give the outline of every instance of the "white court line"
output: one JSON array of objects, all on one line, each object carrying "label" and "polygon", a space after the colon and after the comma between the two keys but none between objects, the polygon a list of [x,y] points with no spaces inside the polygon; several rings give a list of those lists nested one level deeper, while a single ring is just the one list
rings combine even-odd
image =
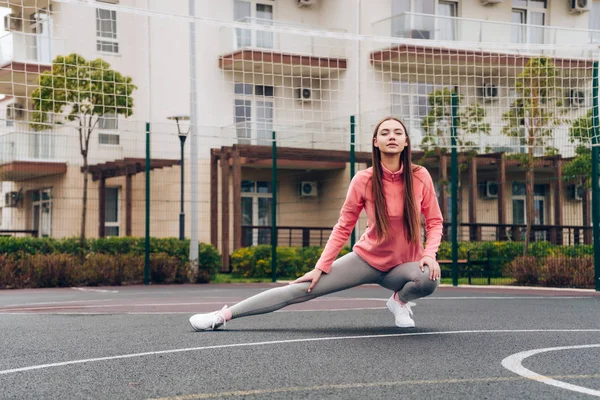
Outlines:
[{"label": "white court line", "polygon": [[600,391],[560,381],[536,373],[522,366],[522,361],[531,356],[542,353],[555,351],[592,348],[600,348],[600,344],[594,344],[592,345],[583,345],[556,347],[531,350],[514,354],[502,360],[502,366],[520,376],[546,384],[565,389],[598,397],[600,397]]},{"label": "white court line", "polygon": [[600,329],[532,329],[530,330],[475,330],[455,331],[433,332],[423,332],[392,334],[374,335],[366,335],[331,337],[323,337],[299,339],[281,340],[247,343],[242,343],[219,345],[176,349],[128,354],[95,358],[75,360],[24,367],[4,370],[0,370],[0,375],[5,375],[22,372],[72,365],[104,361],[108,361],[155,355],[181,353],[185,352],[231,348],[297,343],[368,339],[420,336],[429,336],[442,335],[465,334],[496,333],[587,333],[600,332]]},{"label": "white court line", "polygon": [[79,287],[71,287],[71,289],[76,290],[87,292],[91,292],[110,293],[118,293],[118,290],[114,290],[98,289],[89,288]]}]

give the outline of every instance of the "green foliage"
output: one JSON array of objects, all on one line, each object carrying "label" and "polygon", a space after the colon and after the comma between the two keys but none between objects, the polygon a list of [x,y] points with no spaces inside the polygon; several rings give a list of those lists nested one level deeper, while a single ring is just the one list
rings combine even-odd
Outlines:
[{"label": "green foliage", "polygon": [[[86,240],[82,248],[78,239],[26,238],[0,237],[0,264],[3,258],[6,263],[4,277],[0,271],[0,287],[45,287],[77,285],[115,285],[141,283],[143,279],[144,257],[144,238],[128,237],[119,238],[115,237]],[[189,240],[181,241],[175,238],[150,238],[150,255],[151,278],[154,283],[179,283],[187,281],[189,274]],[[197,283],[208,282],[216,276],[221,264],[221,258],[217,249],[210,244],[198,243],[198,260]],[[65,279],[58,277],[60,283],[49,280],[45,274],[60,275],[65,270]]]},{"label": "green foliage", "polygon": [[539,285],[555,287],[569,287],[590,288],[594,288],[594,273],[593,256],[589,255],[582,256],[576,259],[563,255],[553,255],[555,256],[539,257],[531,256],[514,258],[509,267],[508,272],[515,280],[515,284],[526,285]]},{"label": "green foliage", "polygon": [[[529,60],[523,70],[517,77],[515,86],[517,97],[510,106],[509,110],[502,116],[506,124],[501,131],[508,136],[521,138],[521,145],[530,145],[544,148],[545,154],[550,155],[556,153],[556,149],[546,146],[545,139],[552,136],[554,127],[564,122],[559,115],[564,113],[562,90],[559,82],[560,76],[551,59],[544,57],[537,57]],[[528,167],[534,160],[527,158],[524,167]]]},{"label": "green foliage", "polygon": [[[450,129],[452,125],[452,96],[453,90],[449,88],[443,88],[429,93],[428,102],[431,107],[429,113],[423,120],[421,125],[425,133],[421,146],[426,153],[426,155],[433,150],[442,147],[446,148],[450,146]],[[475,103],[461,109],[462,96],[458,96],[458,102],[457,129],[457,144],[465,150],[474,147],[474,143],[465,140],[463,136],[467,134],[489,134],[491,129],[489,124],[484,122],[486,115],[485,110],[479,104]]]},{"label": "green foliage", "polygon": [[[241,248],[237,250],[231,255],[232,275],[237,278],[268,278],[272,276],[271,261],[271,246],[267,245],[260,245],[258,246]],[[304,248],[296,247],[277,247],[277,277],[280,278],[294,279],[303,275],[307,272],[313,269],[321,254],[323,249],[319,247],[308,247]],[[338,257],[338,258],[351,251],[347,248],[343,248]]]},{"label": "green foliage", "polygon": [[[124,76],[120,73],[110,68],[110,64],[99,58],[94,60],[88,60],[77,54],[71,54],[67,56],[58,56],[53,60],[52,69],[40,75],[37,88],[33,91],[31,96],[33,103],[32,128],[39,130],[47,129],[51,127],[48,123],[51,115],[64,114],[66,121],[78,121],[80,127],[85,128],[91,132],[97,123],[97,118],[107,114],[123,115],[127,117],[133,114],[133,102],[132,93],[137,88],[133,83],[132,78]],[[95,121],[90,118],[96,116]]]},{"label": "green foliage", "polygon": [[576,156],[570,161],[564,164],[563,169],[563,180],[575,182],[589,188],[591,187],[592,161],[591,141],[594,134],[593,123],[593,113],[590,109],[586,115],[574,120],[569,130],[570,141],[578,144],[576,151]]}]

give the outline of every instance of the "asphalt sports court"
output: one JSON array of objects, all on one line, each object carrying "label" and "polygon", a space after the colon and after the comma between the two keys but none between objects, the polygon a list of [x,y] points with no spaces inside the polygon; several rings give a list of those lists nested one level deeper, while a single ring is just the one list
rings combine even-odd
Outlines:
[{"label": "asphalt sports court", "polygon": [[236,302],[277,284],[215,285],[199,285],[44,289],[3,291],[0,297],[0,399],[210,399],[214,398],[279,399],[581,399],[600,397],[600,296],[592,291],[475,287],[440,287],[433,296],[418,300],[413,308],[417,328],[403,329],[394,326],[393,317],[384,305],[391,292],[374,285],[366,285],[289,307],[274,313],[232,320],[219,331],[194,332],[188,322],[190,314],[212,311]]}]

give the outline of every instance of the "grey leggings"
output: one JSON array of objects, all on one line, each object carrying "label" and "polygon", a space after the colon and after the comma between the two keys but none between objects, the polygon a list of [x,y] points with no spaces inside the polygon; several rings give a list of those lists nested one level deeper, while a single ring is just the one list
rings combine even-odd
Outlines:
[{"label": "grey leggings", "polygon": [[368,283],[376,283],[386,288],[398,293],[398,297],[405,302],[430,295],[434,292],[438,285],[438,281],[429,280],[428,266],[423,273],[419,267],[419,262],[410,262],[399,265],[387,272],[380,271],[372,267],[356,254],[352,252],[335,261],[329,273],[322,275],[317,283],[310,293],[306,292],[311,282],[304,282],[271,289],[260,293],[230,307],[232,318],[236,318],[272,312],[288,305],[307,301],[317,297]]}]

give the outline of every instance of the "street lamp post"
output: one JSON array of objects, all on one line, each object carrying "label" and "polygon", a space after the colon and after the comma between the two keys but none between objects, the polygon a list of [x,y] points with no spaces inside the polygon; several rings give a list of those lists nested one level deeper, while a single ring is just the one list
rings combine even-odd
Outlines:
[{"label": "street lamp post", "polygon": [[183,133],[180,128],[179,121],[186,121],[190,119],[189,116],[181,115],[176,116],[172,116],[167,118],[170,120],[175,120],[177,124],[178,135],[180,142],[181,155],[180,164],[181,168],[180,185],[180,203],[179,226],[179,240],[184,240],[185,232],[185,224],[184,201],[184,147],[185,143],[189,130]]}]

